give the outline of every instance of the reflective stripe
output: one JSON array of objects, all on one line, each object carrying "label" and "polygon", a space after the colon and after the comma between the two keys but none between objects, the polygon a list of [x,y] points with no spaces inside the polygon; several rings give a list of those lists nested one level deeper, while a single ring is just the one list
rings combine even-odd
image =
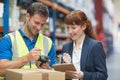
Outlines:
[{"label": "reflective stripe", "polygon": [[[15,31],[17,32],[10,33],[8,34],[10,37],[12,44],[13,58],[14,59],[19,58],[17,57],[21,57],[27,54],[28,52],[29,54],[29,51],[20,33],[18,32],[20,31]],[[40,48],[42,50],[41,53],[43,55],[48,55],[48,53],[50,50],[52,46],[52,42],[51,39],[41,34],[40,33],[36,42],[35,47]],[[26,69],[27,67],[27,69],[30,68],[31,65],[31,68],[36,68],[35,61],[31,61],[33,62],[28,63],[24,66],[22,67]]]},{"label": "reflective stripe", "polygon": [[[41,49],[41,53],[42,55],[48,55],[49,50],[49,52],[52,46],[52,42],[51,39],[41,34],[39,34],[36,44],[35,44],[35,47],[40,48]],[[40,46],[40,45],[43,45],[43,46]],[[39,47],[38,47],[39,46]]]},{"label": "reflective stripe", "polygon": [[[44,55],[46,55],[47,57],[48,49],[48,38],[47,40],[44,36],[43,38],[44,42],[43,46],[44,48]],[[46,47],[46,45],[47,45],[47,46]]]},{"label": "reflective stripe", "polygon": [[[13,56],[12,59],[14,59],[18,58],[18,53],[17,46],[16,42],[17,44],[16,39],[16,37],[15,39],[16,35],[15,32],[11,32],[13,33],[7,34],[9,35],[11,39],[12,47]],[[11,34],[12,35],[10,35],[10,34]]]}]

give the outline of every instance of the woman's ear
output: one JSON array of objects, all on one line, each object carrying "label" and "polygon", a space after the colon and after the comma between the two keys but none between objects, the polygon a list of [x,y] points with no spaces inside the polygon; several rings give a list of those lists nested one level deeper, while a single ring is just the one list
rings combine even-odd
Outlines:
[{"label": "woman's ear", "polygon": [[28,13],[27,12],[25,18],[26,16],[26,21],[29,21],[30,19],[30,14]]},{"label": "woman's ear", "polygon": [[86,24],[82,25],[82,30],[85,30],[86,29],[86,25],[84,25]]}]

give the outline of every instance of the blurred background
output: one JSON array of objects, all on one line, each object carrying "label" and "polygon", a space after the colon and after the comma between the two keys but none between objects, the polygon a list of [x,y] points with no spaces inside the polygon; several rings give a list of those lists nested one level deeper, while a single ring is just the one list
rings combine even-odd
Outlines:
[{"label": "blurred background", "polygon": [[39,2],[43,3],[47,5],[49,9],[49,17],[46,23],[42,32],[44,34],[50,37],[55,44],[56,46],[57,57],[59,57],[61,50],[63,44],[70,41],[70,38],[66,31],[65,25],[64,22],[64,18],[70,11],[75,10],[79,10],[77,9],[84,11],[87,15],[88,17],[91,21],[98,38],[99,41],[101,41],[104,47],[105,53],[106,51],[107,60],[108,76],[108,80],[120,80],[120,60],[119,62],[120,56],[120,0],[0,0],[0,38],[4,35],[8,33],[8,32],[12,32],[17,29],[23,26],[25,22],[25,15],[27,6],[34,2]]}]

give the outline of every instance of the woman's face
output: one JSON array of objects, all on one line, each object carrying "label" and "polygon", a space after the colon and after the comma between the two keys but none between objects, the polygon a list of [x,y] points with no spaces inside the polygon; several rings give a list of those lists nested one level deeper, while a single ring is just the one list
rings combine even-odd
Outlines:
[{"label": "woman's face", "polygon": [[84,34],[85,27],[84,26],[78,25],[67,25],[67,30],[72,40],[77,40],[81,38],[83,34],[84,36],[85,32]]},{"label": "woman's face", "polygon": [[46,18],[41,16],[37,14],[36,14],[31,17],[30,16],[29,14],[26,15],[27,27],[26,25],[28,33],[34,36],[36,36],[43,27],[43,26],[46,22]]}]

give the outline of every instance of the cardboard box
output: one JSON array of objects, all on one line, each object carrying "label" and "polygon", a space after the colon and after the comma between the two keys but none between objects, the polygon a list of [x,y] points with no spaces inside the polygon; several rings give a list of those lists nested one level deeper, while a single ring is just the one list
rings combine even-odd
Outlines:
[{"label": "cardboard box", "polygon": [[[62,63],[64,64],[56,64],[52,66],[54,69],[54,70],[64,72],[67,70],[76,71],[76,70],[73,64],[72,63],[68,64]],[[65,79],[71,79],[71,77],[69,75],[65,74]]]},{"label": "cardboard box", "polygon": [[42,69],[31,69],[27,70],[19,69],[8,69],[6,73],[6,80],[65,80],[65,74],[66,73],[57,71]]}]

